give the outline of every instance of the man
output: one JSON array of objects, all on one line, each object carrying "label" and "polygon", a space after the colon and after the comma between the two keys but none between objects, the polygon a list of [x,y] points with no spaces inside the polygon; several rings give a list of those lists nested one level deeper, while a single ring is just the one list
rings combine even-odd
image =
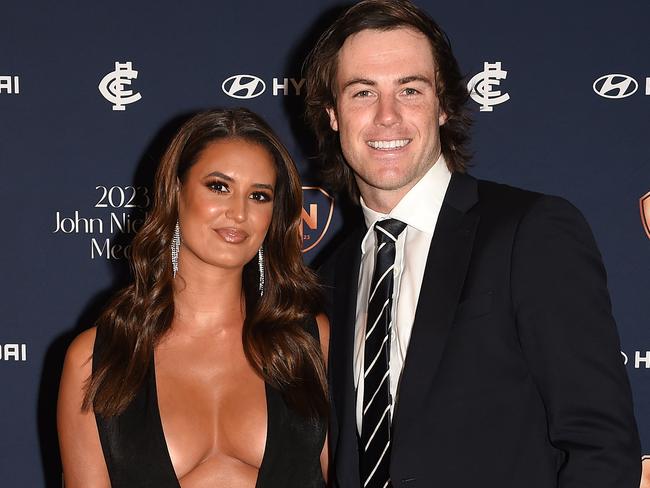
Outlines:
[{"label": "man", "polygon": [[564,200],[472,178],[465,171],[469,120],[465,111],[466,89],[446,36],[426,14],[407,1],[370,0],[351,7],[320,37],[307,62],[307,115],[316,132],[330,183],[360,203],[366,225],[355,230],[323,267],[322,274],[331,295],[330,371],[333,421],[330,432],[335,487],[542,488],[639,488],[640,450],[629,389],[607,291],[605,271],[591,233],[581,214]]}]

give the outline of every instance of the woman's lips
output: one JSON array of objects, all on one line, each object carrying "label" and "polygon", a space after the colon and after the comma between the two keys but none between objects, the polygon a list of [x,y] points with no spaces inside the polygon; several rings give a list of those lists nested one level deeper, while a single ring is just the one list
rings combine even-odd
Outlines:
[{"label": "woman's lips", "polygon": [[248,239],[248,234],[242,230],[234,228],[219,228],[214,230],[226,241],[230,243],[237,244],[243,242],[247,237]]}]

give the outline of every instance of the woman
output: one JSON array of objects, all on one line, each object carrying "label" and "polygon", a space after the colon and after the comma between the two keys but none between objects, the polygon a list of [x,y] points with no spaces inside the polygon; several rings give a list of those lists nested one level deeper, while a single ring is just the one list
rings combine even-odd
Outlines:
[{"label": "woman", "polygon": [[193,117],[180,129],[163,158],[156,174],[154,203],[150,215],[131,245],[134,283],[119,293],[93,328],[79,335],[68,349],[59,394],[58,427],[66,487],[157,487],[323,487],[327,456],[325,439],[327,407],[325,370],[329,325],[320,311],[320,294],[313,276],[302,263],[300,249],[301,185],[290,155],[263,120],[246,109],[209,111]]}]

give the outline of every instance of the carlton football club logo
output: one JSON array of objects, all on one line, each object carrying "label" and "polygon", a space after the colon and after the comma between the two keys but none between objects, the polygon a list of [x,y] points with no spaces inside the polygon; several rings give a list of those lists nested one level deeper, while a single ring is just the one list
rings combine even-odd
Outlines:
[{"label": "carlton football club logo", "polygon": [[493,106],[504,103],[511,98],[508,94],[492,88],[500,86],[500,81],[506,79],[507,75],[507,71],[502,69],[501,62],[490,63],[484,62],[484,70],[480,72],[470,79],[467,86],[469,94],[474,101],[480,104],[480,111],[489,112],[493,112]]},{"label": "carlton football club logo", "polygon": [[142,98],[139,92],[134,93],[132,90],[125,88],[131,84],[131,80],[137,79],[138,71],[134,70],[131,62],[121,63],[115,61],[115,70],[105,75],[98,86],[100,92],[104,98],[113,104],[112,110],[117,111],[126,111],[126,105],[139,101]]},{"label": "carlton football club logo", "polygon": [[644,196],[640,198],[640,211],[642,224],[647,235],[650,240],[650,191],[644,195]]},{"label": "carlton football club logo", "polygon": [[327,232],[329,228],[333,214],[334,206],[334,201],[332,197],[320,187],[307,186],[303,186],[303,206],[302,215],[303,253],[307,252],[315,248],[321,241]]}]

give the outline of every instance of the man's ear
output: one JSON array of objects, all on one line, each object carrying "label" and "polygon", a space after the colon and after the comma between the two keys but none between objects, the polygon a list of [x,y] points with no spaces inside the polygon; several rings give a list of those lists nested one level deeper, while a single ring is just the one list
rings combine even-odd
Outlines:
[{"label": "man's ear", "polygon": [[338,122],[335,109],[332,107],[326,109],[330,122],[330,126],[334,131],[338,131]]},{"label": "man's ear", "polygon": [[439,126],[441,126],[445,124],[447,120],[447,116],[445,112],[441,111],[440,110],[439,119]]}]

